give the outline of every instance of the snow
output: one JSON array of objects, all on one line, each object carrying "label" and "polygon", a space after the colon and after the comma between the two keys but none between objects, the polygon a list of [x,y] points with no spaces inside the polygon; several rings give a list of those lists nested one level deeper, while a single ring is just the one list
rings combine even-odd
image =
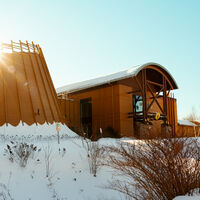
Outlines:
[{"label": "snow", "polygon": [[200,200],[200,197],[199,188],[195,188],[197,189],[194,189],[193,194],[192,196],[187,194],[185,195],[175,197],[173,200]]},{"label": "snow", "polygon": [[[30,126],[25,123],[24,124],[24,125],[21,123],[17,126],[16,127],[9,124],[7,125],[0,126],[0,138],[3,139],[3,138],[6,139],[6,137],[10,137],[28,139],[40,138],[45,139],[50,138],[56,135],[57,133],[56,128],[56,124],[58,123],[48,124],[44,123],[43,125],[37,124],[39,125],[34,124]],[[70,130],[67,126],[60,123],[60,129],[61,128],[60,133],[59,131],[60,136],[67,137],[73,137],[77,136],[77,134]]]},{"label": "snow", "polygon": [[[103,189],[102,187],[107,184],[108,177],[113,178],[109,171],[105,169],[100,171],[96,177],[89,173],[86,152],[82,151],[81,141],[77,139],[72,139],[70,140],[62,141],[60,145],[59,145],[54,141],[49,142],[50,146],[53,150],[52,163],[52,177],[50,180],[45,177],[45,163],[43,162],[44,158],[43,151],[35,158],[40,160],[39,162],[35,160],[31,160],[25,168],[19,167],[16,163],[12,163],[6,158],[1,158],[1,168],[0,173],[1,182],[7,185],[12,195],[16,200],[29,199],[33,200],[44,199],[42,200],[55,199],[51,197],[57,193],[57,196],[71,200],[101,199],[109,197],[109,199],[120,199],[119,193],[112,191]],[[47,142],[39,142],[34,144],[44,149],[48,144]],[[66,154],[59,153],[59,148],[62,149],[63,147],[66,148]],[[1,149],[2,152],[2,146]]]},{"label": "snow", "polygon": [[[16,127],[11,126],[11,125],[0,127],[0,157],[1,161],[0,166],[0,200],[2,193],[7,197],[5,199],[10,200],[9,193],[14,200],[72,200],[118,200],[125,199],[125,196],[116,191],[110,190],[105,188],[109,181],[111,181],[116,178],[115,171],[104,166],[100,168],[95,177],[90,173],[86,148],[85,147],[83,138],[79,136],[64,125],[61,124],[60,137],[61,137],[59,145],[57,139],[56,123],[53,124],[35,125],[30,126],[21,124]],[[20,167],[17,162],[11,162],[5,152],[7,144],[12,146],[11,142],[25,142],[29,144],[33,144],[42,151],[37,151],[32,158],[29,158],[26,167]],[[128,138],[115,139],[109,138],[103,138],[98,141],[98,145],[117,145],[121,142],[136,143],[143,143],[144,141]],[[50,162],[50,176],[46,178],[45,151],[48,147],[51,151]],[[183,200],[188,199],[195,200],[200,197],[185,197],[176,197],[175,200]]]},{"label": "snow", "polygon": [[[0,157],[1,161],[0,168],[0,200],[1,198],[1,193],[7,194],[6,199],[8,199],[8,191],[14,200],[48,200],[53,199],[58,200],[95,200],[106,199],[121,200],[122,195],[115,191],[109,190],[104,188],[107,184],[108,180],[112,180],[113,175],[110,169],[104,167],[99,170],[96,178],[90,173],[88,161],[87,152],[83,144],[83,139],[75,133],[71,131],[68,127],[61,125],[60,137],[61,135],[60,144],[58,144],[57,139],[56,124],[48,125],[49,124],[40,125],[24,126],[20,125],[16,127],[11,126],[11,125],[0,127]],[[21,141],[36,145],[37,149],[41,149],[41,151],[35,153],[34,157],[29,159],[26,167],[24,168],[19,166],[17,162],[11,162],[5,154],[5,150],[8,143],[12,147],[11,141]],[[46,177],[45,158],[45,150],[49,147],[52,151],[50,166],[50,174],[49,178]],[[116,143],[116,139],[102,139],[101,144],[107,143],[108,144]]]},{"label": "snow", "polygon": [[173,199],[175,200],[200,200],[200,196],[179,196],[175,198]]},{"label": "snow", "polygon": [[66,92],[73,92],[92,87],[98,86],[104,84],[109,83],[126,78],[133,76],[134,76],[137,71],[140,67],[140,65],[134,67],[129,69],[130,70],[125,70],[118,72],[110,74],[96,78],[80,82],[70,84],[56,89],[57,93]]},{"label": "snow", "polygon": [[190,196],[187,195],[183,196],[178,196],[172,200],[200,200],[200,195],[196,195]]},{"label": "snow", "polygon": [[94,87],[101,85],[110,83],[127,78],[129,78],[137,75],[141,69],[145,67],[150,65],[154,65],[158,66],[167,72],[172,78],[175,83],[176,83],[175,81],[168,71],[162,66],[156,63],[145,63],[147,64],[139,65],[135,66],[129,69],[114,73],[103,76],[88,80],[80,82],[74,83],[57,88],[55,92],[60,93],[64,92],[69,93],[78,91],[89,88]]},{"label": "snow", "polygon": [[178,124],[180,125],[189,126],[197,126],[197,125],[187,120],[178,120]]}]

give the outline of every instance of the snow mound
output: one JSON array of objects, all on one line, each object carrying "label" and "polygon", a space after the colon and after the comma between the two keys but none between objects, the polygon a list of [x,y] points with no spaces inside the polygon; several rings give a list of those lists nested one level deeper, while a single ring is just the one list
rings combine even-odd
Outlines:
[{"label": "snow mound", "polygon": [[198,195],[194,195],[196,196],[179,196],[173,199],[176,200],[200,200],[200,196]]},{"label": "snow mound", "polygon": [[180,125],[189,126],[197,126],[197,125],[188,120],[178,120],[178,124]]},{"label": "snow mound", "polygon": [[[5,140],[11,138],[15,137],[16,138],[24,138],[28,139],[41,138],[47,138],[54,137],[57,135],[56,124],[58,123],[48,124],[44,123],[43,125],[37,124],[39,125],[34,124],[30,126],[25,123],[24,124],[24,125],[21,123],[17,126],[16,127],[9,124],[6,126],[7,125],[0,126],[0,138]],[[75,133],[71,130],[65,125],[59,123],[60,127],[60,129],[59,133],[60,137],[77,137],[77,134]]]}]

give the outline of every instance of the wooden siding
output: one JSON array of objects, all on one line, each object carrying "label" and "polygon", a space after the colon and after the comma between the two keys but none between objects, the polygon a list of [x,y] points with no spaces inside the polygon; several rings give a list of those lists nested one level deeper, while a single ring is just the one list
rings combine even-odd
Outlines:
[{"label": "wooden siding", "polygon": [[200,137],[200,126],[191,126],[181,125],[177,125],[177,129],[176,136],[179,137]]},{"label": "wooden siding", "polygon": [[66,124],[73,130],[80,133],[81,135],[82,129],[80,121],[80,100],[82,99],[91,98],[92,106],[92,127],[93,137],[94,137],[99,133],[100,127],[105,133],[105,131],[108,127],[112,127],[115,131],[119,133],[120,131],[120,124],[119,101],[119,85],[115,84],[112,84],[93,90],[82,91],[82,92],[72,94],[68,94],[66,100],[60,99],[59,100],[59,101],[63,115],[65,115]]},{"label": "wooden siding", "polygon": [[0,127],[4,124],[10,124],[16,127],[21,121],[26,123],[29,125],[36,123],[42,124],[44,123],[63,122],[63,118],[60,112],[57,99],[57,95],[50,76],[41,48],[37,45],[27,43],[23,43],[19,43],[3,44],[3,49],[11,50],[11,53],[2,53],[0,63],[0,102],[1,106],[0,115]]},{"label": "wooden siding", "polygon": [[[139,135],[145,135],[141,131],[143,131],[143,125],[140,123],[134,123],[134,118],[129,118],[128,112],[133,112],[133,99],[132,95],[141,95],[140,89],[137,82],[134,78],[129,78],[114,83],[105,85],[74,93],[67,94],[66,99],[59,99],[60,104],[63,115],[65,115],[66,124],[72,129],[77,132],[81,134],[82,130],[80,119],[80,99],[92,98],[92,127],[93,137],[97,136],[100,128],[102,128],[104,134],[107,127],[112,127],[116,133],[117,131],[121,137],[126,136],[133,137],[137,137],[139,131]],[[161,135],[161,125],[163,122],[162,120],[156,121],[155,119],[150,127],[149,131],[156,136],[154,137]],[[149,111],[153,113],[162,112],[155,101]],[[151,93],[147,91],[146,95],[147,101],[147,107],[150,103],[151,99]],[[162,109],[163,107],[163,98],[161,97],[157,99]],[[176,105],[176,101],[173,105],[174,107],[173,111],[176,112]],[[151,86],[154,93],[157,93],[153,86]],[[142,128],[135,126],[140,126],[141,124]],[[167,103],[170,105],[173,103]],[[177,116],[176,113],[173,115]]]}]

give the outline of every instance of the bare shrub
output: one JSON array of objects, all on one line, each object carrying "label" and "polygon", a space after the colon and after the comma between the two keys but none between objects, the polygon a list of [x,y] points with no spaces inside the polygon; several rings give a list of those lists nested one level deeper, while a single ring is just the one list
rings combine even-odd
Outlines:
[{"label": "bare shrub", "polygon": [[63,149],[59,148],[59,156],[60,154],[63,158],[65,156],[66,152],[66,148],[61,148]]},{"label": "bare shrub", "polygon": [[50,177],[53,176],[52,171],[52,149],[48,143],[48,146],[44,148],[44,154],[45,168],[46,177]]},{"label": "bare shrub", "polygon": [[103,159],[104,153],[104,149],[100,146],[98,141],[92,141],[86,138],[82,138],[82,145],[86,151],[87,155],[88,161],[90,172],[94,176],[96,177],[97,173],[97,172],[100,168],[101,164],[101,160]]},{"label": "bare shrub", "polygon": [[106,148],[108,156],[104,164],[114,169],[117,175],[121,177],[110,182],[107,188],[118,191],[126,195],[128,199],[170,200],[177,196],[188,194],[190,195],[194,192],[195,188],[200,188],[200,145],[196,139],[192,138],[183,138],[179,139],[175,138],[168,138],[170,139],[138,141],[136,140],[132,144],[128,143],[121,143],[116,147],[111,146]]},{"label": "bare shrub", "polygon": [[0,199],[3,200],[14,200],[11,196],[10,192],[6,185],[2,183],[0,183]]},{"label": "bare shrub", "polygon": [[9,160],[12,162],[17,162],[21,167],[25,167],[30,156],[34,157],[34,153],[37,151],[37,147],[32,144],[22,143],[24,142],[20,143],[11,141],[11,145],[8,145],[7,143],[7,149],[6,147],[4,155],[8,156]]},{"label": "bare shrub", "polygon": [[200,116],[199,116],[197,111],[195,107],[192,107],[192,109],[190,113],[185,117],[183,119],[191,121],[199,120],[200,118]]}]

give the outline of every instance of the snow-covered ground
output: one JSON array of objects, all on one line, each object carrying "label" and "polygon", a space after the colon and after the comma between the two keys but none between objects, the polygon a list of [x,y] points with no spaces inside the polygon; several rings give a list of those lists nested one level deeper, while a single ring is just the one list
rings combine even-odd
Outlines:
[{"label": "snow-covered ground", "polygon": [[176,200],[200,200],[200,196],[198,195],[193,196],[189,196],[185,195],[187,196],[179,196],[173,199]]},{"label": "snow-covered ground", "polygon": [[[65,126],[61,125],[60,137],[61,137],[59,145],[57,139],[56,124],[51,125],[33,126],[29,127],[25,126],[14,127],[10,126],[1,128],[0,135],[1,140],[0,143],[0,200],[2,191],[6,194],[8,200],[8,189],[12,198],[15,200],[49,200],[51,199],[62,200],[66,199],[71,200],[97,200],[104,199],[114,200],[123,199],[122,195],[115,191],[112,191],[104,188],[106,185],[108,180],[112,180],[112,173],[110,169],[104,167],[97,172],[97,176],[95,177],[90,173],[86,149],[83,146],[83,140]],[[35,152],[34,157],[29,159],[25,168],[21,167],[14,160],[13,164],[4,153],[7,144],[12,145],[9,141],[21,141],[26,142],[29,144],[34,144],[40,150]],[[46,177],[45,152],[46,148],[51,148],[50,170],[50,174],[49,178]],[[103,143],[107,141],[108,144],[115,143],[114,139],[110,139],[100,141]]]},{"label": "snow-covered ground", "polygon": [[[105,189],[106,185],[115,178],[114,171],[106,167],[101,167],[95,178],[90,172],[86,148],[83,144],[83,139],[69,129],[69,128],[61,124],[60,137],[60,144],[58,144],[56,126],[56,124],[49,125],[45,124],[36,126],[19,125],[18,127],[4,126],[0,128],[0,198],[8,200],[12,199],[17,200],[80,200],[117,200],[126,199],[123,195],[116,191]],[[26,167],[20,167],[19,163],[10,161],[7,154],[5,154],[5,149],[7,148],[7,144],[13,146],[10,141],[15,142],[15,141],[24,142],[37,146],[37,151],[28,160]],[[135,141],[129,138],[116,139],[104,138],[99,141],[99,145],[117,145],[118,140],[131,143]],[[49,177],[46,177],[46,171],[45,152],[50,149],[50,166]],[[176,197],[175,200],[183,200],[188,199],[195,200],[200,199],[199,196],[190,197],[185,196],[183,197]]]}]

